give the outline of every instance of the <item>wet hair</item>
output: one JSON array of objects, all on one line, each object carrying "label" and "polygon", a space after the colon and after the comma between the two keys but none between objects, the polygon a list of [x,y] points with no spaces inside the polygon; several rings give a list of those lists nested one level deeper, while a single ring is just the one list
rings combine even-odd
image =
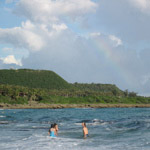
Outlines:
[{"label": "wet hair", "polygon": [[84,122],[83,123],[83,124],[86,128],[86,123]]},{"label": "wet hair", "polygon": [[51,124],[51,128],[54,128],[54,124]]},{"label": "wet hair", "polygon": [[58,124],[54,123],[54,125],[53,123],[54,127]]},{"label": "wet hair", "polygon": [[51,124],[51,127],[49,129],[49,133],[52,127],[53,128],[54,128],[54,124]]}]

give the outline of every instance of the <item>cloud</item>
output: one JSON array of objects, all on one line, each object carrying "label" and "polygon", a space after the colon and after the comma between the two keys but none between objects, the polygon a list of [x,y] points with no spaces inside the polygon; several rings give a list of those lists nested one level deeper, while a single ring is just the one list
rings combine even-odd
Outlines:
[{"label": "cloud", "polygon": [[122,43],[121,39],[120,39],[117,37],[113,35],[109,35],[109,39],[113,41],[115,46],[118,47],[116,46],[122,45]]},{"label": "cloud", "polygon": [[4,64],[2,60],[1,59],[0,57],[0,69],[11,69],[9,68],[13,69],[11,68],[16,69],[18,69],[22,67],[20,66],[19,66],[13,63],[14,64]]},{"label": "cloud", "polygon": [[93,32],[89,34],[91,37],[96,37],[101,35],[101,33],[99,32]]},{"label": "cloud", "polygon": [[[6,29],[1,29],[0,27],[0,43],[6,43],[11,44],[15,47],[18,48],[22,48],[26,49],[30,51],[39,51],[43,49],[49,44],[49,40],[52,38],[59,36],[60,32],[64,32],[63,31],[68,29],[68,27],[64,21],[64,17],[66,21],[71,19],[70,18],[74,19],[83,16],[87,14],[87,13],[94,12],[97,5],[96,3],[90,0],[56,0],[58,1],[50,0],[21,0],[17,2],[16,3],[16,7],[14,11],[17,15],[21,15],[26,17],[28,21],[22,22],[22,23],[21,27],[10,28]],[[6,3],[12,2],[10,1],[6,1]]]},{"label": "cloud", "polygon": [[47,47],[41,51],[34,53],[30,53],[29,57],[23,60],[24,67],[29,67],[37,69],[38,68],[43,69],[47,69],[55,71],[69,82],[104,82],[109,83],[109,80],[112,84],[113,80],[113,75],[112,77],[108,76],[104,73],[108,68],[107,73],[111,74],[112,69],[111,71],[109,68],[109,61],[106,65],[103,55],[96,55],[94,46],[91,41],[91,39],[87,39],[83,37],[77,36],[75,34],[68,32],[69,33],[64,32],[56,38],[50,41],[50,45],[47,45]]},{"label": "cloud", "polygon": [[[147,49],[139,48],[139,43],[145,42],[149,42],[150,36],[149,27],[150,25],[149,16],[136,10],[139,6],[127,3],[130,1],[118,0],[111,1],[103,0],[95,2],[91,0],[20,0],[16,3],[15,14],[25,17],[27,20],[23,22],[20,27],[0,29],[0,43],[12,44],[13,49],[13,53],[6,52],[12,49],[4,48],[3,52],[7,53],[7,57],[0,58],[0,68],[6,68],[13,65],[17,66],[22,64],[22,68],[43,69],[53,70],[69,82],[81,82],[110,83],[115,84],[124,90],[127,89],[143,94],[147,94],[150,87],[149,72],[150,60],[149,62],[150,51],[149,44]],[[30,52],[28,55],[20,61],[18,55],[14,51],[20,51],[24,49]],[[146,9],[142,3],[143,10]]]},{"label": "cloud", "polygon": [[139,9],[132,3],[132,0],[113,0],[108,2],[108,0],[100,0],[102,1],[98,1],[99,8],[97,10],[95,14],[91,15],[91,17],[88,21],[90,27],[94,30],[99,31],[102,33],[114,35],[118,37],[123,41],[124,41],[130,45],[134,46],[134,48],[139,47],[143,41],[147,44],[149,43],[150,35],[150,29],[149,31],[150,21],[149,17],[150,16],[145,13],[141,13],[140,9]]},{"label": "cloud", "polygon": [[0,59],[3,63],[4,64],[15,64],[19,66],[22,66],[21,60],[16,60],[14,56],[12,55],[10,55],[4,58],[0,58]]},{"label": "cloud", "polygon": [[66,30],[68,27],[63,23],[61,24],[54,24],[53,23],[52,28],[57,31]]},{"label": "cloud", "polygon": [[[121,48],[116,47],[115,48],[108,35],[99,34],[95,32],[90,34],[89,38],[81,37],[83,36],[78,36],[74,33],[68,30],[63,32],[56,37],[50,40],[46,47],[41,51],[34,53],[30,53],[28,58],[22,60],[24,67],[28,67],[36,69],[45,69],[52,70],[56,72],[69,82],[85,82],[108,83],[117,84],[120,88],[129,87],[123,77],[119,75],[118,70],[113,69],[117,66],[112,66],[112,57],[114,57],[115,61],[119,64],[121,60],[124,60],[122,64],[123,69],[127,72],[127,66],[129,62],[125,59],[122,59],[122,53],[125,58],[128,58],[130,54],[126,54]],[[100,44],[98,45],[103,45],[105,40],[105,43],[107,43],[109,48],[106,53],[101,48],[96,46],[95,42]],[[109,53],[109,55],[106,54]]]},{"label": "cloud", "polygon": [[58,1],[50,0],[20,0],[17,4],[17,8],[15,11],[15,13],[19,14],[26,17],[34,22],[51,22],[59,21],[60,17],[66,17],[66,16],[74,19],[75,18],[86,14],[90,12],[94,12],[97,6],[96,3],[90,0],[56,0]]},{"label": "cloud", "polygon": [[114,35],[111,35],[103,34],[99,32],[93,32],[89,34],[89,37],[94,38],[100,38],[100,37],[107,43],[109,44],[107,45],[111,44],[111,46],[117,47],[123,44],[122,40]]},{"label": "cloud", "polygon": [[148,0],[129,0],[129,1],[131,4],[142,12],[150,15],[150,1]]},{"label": "cloud", "polygon": [[29,50],[37,51],[41,49],[44,44],[44,43],[39,35],[35,33],[35,32],[31,30],[32,27],[30,26],[29,28],[29,24],[27,21],[27,24],[23,24],[23,27],[18,27],[7,29],[1,29],[0,27],[0,43],[7,43],[11,44],[16,47],[19,48],[17,47],[21,48],[25,48]]}]

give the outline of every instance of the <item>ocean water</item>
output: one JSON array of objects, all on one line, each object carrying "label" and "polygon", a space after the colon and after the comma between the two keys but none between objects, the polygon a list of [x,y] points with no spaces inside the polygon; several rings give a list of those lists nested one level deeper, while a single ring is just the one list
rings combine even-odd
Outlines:
[{"label": "ocean water", "polygon": [[[87,109],[18,109],[6,110],[0,109],[0,150],[59,150],[123,150],[150,150],[150,108],[111,108],[95,109],[89,108]],[[48,131],[50,124],[55,122],[59,125],[59,133],[57,138],[50,138],[48,135]],[[87,139],[83,139],[81,121],[85,121],[89,130],[89,136]]]}]

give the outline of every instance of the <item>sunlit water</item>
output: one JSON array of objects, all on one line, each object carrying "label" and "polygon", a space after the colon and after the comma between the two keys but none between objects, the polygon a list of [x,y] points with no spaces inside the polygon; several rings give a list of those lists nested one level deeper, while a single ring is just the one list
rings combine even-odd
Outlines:
[{"label": "sunlit water", "polygon": [[[57,150],[78,150],[76,149],[85,150],[150,150],[150,108],[106,108],[104,109],[26,109],[0,110],[0,149],[3,150],[48,150],[52,149]],[[50,124],[55,122],[59,124],[59,134],[57,138],[50,138],[48,135],[48,131]],[[87,126],[89,130],[89,138],[83,139],[81,122],[83,121],[87,122]]]}]

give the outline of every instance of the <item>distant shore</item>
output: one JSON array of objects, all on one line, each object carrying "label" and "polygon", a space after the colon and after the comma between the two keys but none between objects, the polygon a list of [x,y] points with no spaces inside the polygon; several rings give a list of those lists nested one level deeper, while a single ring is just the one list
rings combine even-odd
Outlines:
[{"label": "distant shore", "polygon": [[134,107],[138,108],[142,108],[146,107],[146,108],[150,107],[150,104],[47,104],[41,103],[31,102],[28,104],[12,104],[14,105],[8,104],[0,103],[0,109],[54,109],[71,108],[136,108]]}]

